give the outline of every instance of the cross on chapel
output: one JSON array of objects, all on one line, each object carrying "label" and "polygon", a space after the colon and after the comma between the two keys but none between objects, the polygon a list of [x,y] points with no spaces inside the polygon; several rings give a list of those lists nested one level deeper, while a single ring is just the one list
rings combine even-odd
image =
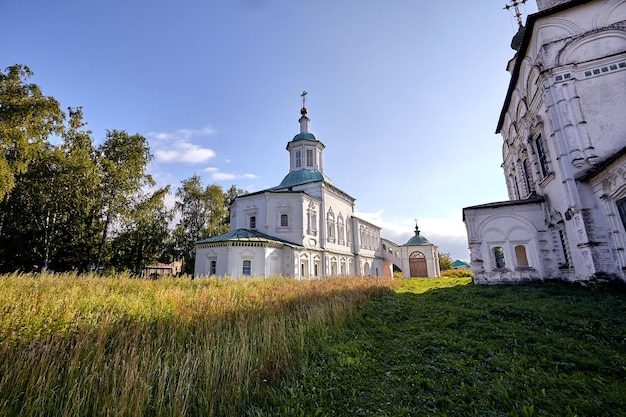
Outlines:
[{"label": "cross on chapel", "polygon": [[527,0],[512,0],[503,8],[507,10],[508,10],[512,8],[514,9],[516,18],[519,26],[523,26],[522,20],[521,17],[521,13],[519,7],[521,4],[525,4]]}]

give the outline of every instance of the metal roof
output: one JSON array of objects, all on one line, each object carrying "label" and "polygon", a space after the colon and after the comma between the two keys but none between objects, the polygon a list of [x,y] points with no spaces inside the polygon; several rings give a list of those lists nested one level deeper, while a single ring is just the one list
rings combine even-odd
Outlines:
[{"label": "metal roof", "polygon": [[318,170],[311,170],[303,169],[301,170],[293,171],[286,175],[279,185],[274,188],[285,188],[303,184],[311,182],[322,181],[334,186],[333,182],[326,176]]},{"label": "metal roof", "polygon": [[271,236],[255,230],[245,229],[237,229],[220,235],[208,238],[195,242],[196,245],[209,243],[232,242],[253,242],[278,243],[288,245],[295,247],[303,247],[301,245]]},{"label": "metal roof", "polygon": [[301,140],[312,140],[316,141],[317,140],[315,136],[311,133],[298,133],[300,134],[295,135],[292,141]]}]

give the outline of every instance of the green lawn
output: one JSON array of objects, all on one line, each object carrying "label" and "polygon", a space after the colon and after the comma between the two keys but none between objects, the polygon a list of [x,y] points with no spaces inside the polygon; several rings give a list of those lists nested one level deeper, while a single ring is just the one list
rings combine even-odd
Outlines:
[{"label": "green lawn", "polygon": [[414,279],[405,281],[399,290],[379,297],[363,311],[362,317],[349,324],[343,332],[333,334],[324,349],[316,351],[296,378],[268,390],[271,397],[248,409],[250,415],[341,416],[626,416],[626,293],[622,290],[599,286],[590,288],[554,283],[508,286],[476,286],[463,279]]}]

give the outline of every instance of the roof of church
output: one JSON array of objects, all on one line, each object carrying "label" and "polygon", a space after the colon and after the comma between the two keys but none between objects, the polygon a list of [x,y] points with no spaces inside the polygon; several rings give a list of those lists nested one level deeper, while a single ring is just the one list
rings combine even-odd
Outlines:
[{"label": "roof of church", "polygon": [[316,141],[317,140],[313,133],[300,133],[296,135],[295,135],[292,141],[303,140],[312,140]]},{"label": "roof of church", "polygon": [[408,242],[401,246],[417,246],[428,245],[432,245],[432,243],[428,241],[429,240],[422,236],[421,237],[420,232],[418,227],[416,224],[415,230],[415,234]]},{"label": "roof of church", "polygon": [[322,181],[334,186],[333,182],[324,174],[317,170],[311,170],[303,169],[301,170],[293,171],[286,175],[281,182],[275,189],[285,188],[303,184],[311,182]]},{"label": "roof of church", "polygon": [[515,89],[520,72],[521,64],[525,59],[528,46],[532,37],[535,22],[539,19],[585,3],[590,2],[594,0],[571,0],[567,2],[562,3],[550,8],[542,10],[528,16],[526,20],[526,25],[521,35],[521,40],[516,40],[519,44],[518,51],[514,58],[515,60],[513,71],[512,71],[508,89],[498,122],[495,133],[499,134],[504,123],[504,119],[508,110],[512,95]]},{"label": "roof of church", "polygon": [[200,244],[224,242],[230,241],[247,242],[276,242],[297,247],[301,247],[301,245],[268,235],[265,234],[256,230],[244,229],[236,229],[224,234],[204,239],[197,242],[194,244]]}]

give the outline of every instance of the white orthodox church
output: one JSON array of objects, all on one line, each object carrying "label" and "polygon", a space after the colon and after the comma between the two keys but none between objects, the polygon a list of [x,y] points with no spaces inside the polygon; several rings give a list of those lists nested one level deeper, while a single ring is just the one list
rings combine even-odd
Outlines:
[{"label": "white orthodox church", "polygon": [[538,12],[528,16],[526,26],[521,26],[511,45],[517,52],[508,65],[511,78],[496,131],[502,135],[503,168],[510,200],[464,208],[463,217],[467,230],[473,278],[475,283],[495,283],[553,279],[579,281],[601,276],[626,279],[626,0],[537,0]]},{"label": "white orthodox church", "polygon": [[381,228],[354,215],[355,199],[334,185],[323,171],[323,153],[325,146],[309,130],[309,120],[304,102],[300,119],[300,131],[285,147],[289,153],[289,172],[278,186],[237,197],[231,205],[230,232],[196,242],[195,276],[266,277],[279,275],[301,279],[340,276],[392,276],[394,269],[402,271],[404,277],[439,277],[438,248],[421,235],[416,225],[415,235],[403,246],[380,238]]}]

